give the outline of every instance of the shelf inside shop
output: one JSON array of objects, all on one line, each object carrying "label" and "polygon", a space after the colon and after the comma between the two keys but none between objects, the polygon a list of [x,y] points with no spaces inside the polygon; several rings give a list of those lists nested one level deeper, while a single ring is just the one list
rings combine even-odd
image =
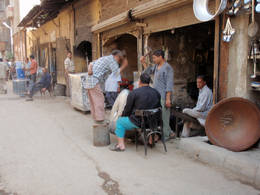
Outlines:
[{"label": "shelf inside shop", "polygon": [[258,88],[252,87],[251,90],[254,91],[259,91],[260,93],[260,88]]},{"label": "shelf inside shop", "polygon": [[[257,54],[256,57],[256,59],[260,59],[260,54]],[[249,55],[248,58],[249,59],[253,60],[253,56],[250,57]]]}]

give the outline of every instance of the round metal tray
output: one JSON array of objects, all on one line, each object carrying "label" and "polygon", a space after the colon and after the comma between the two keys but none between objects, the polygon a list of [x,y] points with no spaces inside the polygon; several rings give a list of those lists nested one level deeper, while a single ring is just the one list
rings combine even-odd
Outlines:
[{"label": "round metal tray", "polygon": [[222,101],[215,105],[212,109],[208,115],[205,126],[207,135],[211,143],[225,148],[234,151],[242,151],[248,149],[258,141],[260,137],[260,112],[257,106],[248,100],[241,98],[230,98]]}]

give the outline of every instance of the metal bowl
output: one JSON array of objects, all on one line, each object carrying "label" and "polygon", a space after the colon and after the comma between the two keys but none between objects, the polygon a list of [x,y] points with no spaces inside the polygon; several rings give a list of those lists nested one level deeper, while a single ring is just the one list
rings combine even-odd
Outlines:
[{"label": "metal bowl", "polygon": [[221,0],[221,1],[217,10],[214,15],[210,13],[208,6],[209,0],[194,0],[193,3],[193,10],[196,18],[200,21],[209,21],[213,19],[218,15],[224,11],[227,5],[227,0]]},{"label": "metal bowl", "polygon": [[220,146],[233,151],[242,151],[248,149],[258,141],[260,137],[260,112],[257,106],[248,100],[241,98],[230,98],[222,101],[215,105],[210,112],[207,118],[205,127],[206,129],[206,133],[211,143],[215,145]]}]

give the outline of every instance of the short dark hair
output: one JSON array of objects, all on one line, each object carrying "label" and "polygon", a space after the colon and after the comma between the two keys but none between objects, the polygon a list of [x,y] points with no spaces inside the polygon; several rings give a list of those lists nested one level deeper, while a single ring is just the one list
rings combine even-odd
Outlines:
[{"label": "short dark hair", "polygon": [[159,57],[161,56],[164,60],[165,56],[165,52],[162,50],[157,50],[153,52],[153,55]]},{"label": "short dark hair", "polygon": [[196,77],[198,78],[196,79],[200,79],[204,81],[205,83],[206,81],[206,76],[204,75],[200,75]]},{"label": "short dark hair", "polygon": [[30,55],[30,58],[33,59],[35,58],[34,55]]},{"label": "short dark hair", "polygon": [[150,75],[146,73],[142,73],[140,77],[140,79],[141,83],[146,84],[150,84],[151,79]]},{"label": "short dark hair", "polygon": [[123,57],[124,55],[122,51],[116,49],[112,51],[112,55],[115,56],[119,55],[119,56]]}]

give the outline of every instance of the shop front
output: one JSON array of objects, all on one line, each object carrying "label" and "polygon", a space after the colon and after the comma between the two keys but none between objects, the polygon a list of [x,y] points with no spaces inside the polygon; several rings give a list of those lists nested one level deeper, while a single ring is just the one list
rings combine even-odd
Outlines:
[{"label": "shop front", "polygon": [[166,7],[158,2],[156,8],[151,6],[153,1],[148,4],[144,4],[133,9],[126,13],[123,13],[107,20],[93,27],[92,30],[96,35],[101,37],[100,40],[102,55],[107,55],[114,49],[125,50],[129,61],[129,67],[123,74],[124,77],[133,82],[137,80],[136,73],[140,74],[143,69],[139,61],[142,55],[147,55],[147,60],[152,65],[152,52],[158,49],[164,50],[166,55],[166,59],[174,70],[174,88],[173,99],[174,103],[182,107],[193,106],[196,101],[198,93],[195,82],[198,75],[206,75],[208,79],[208,84],[213,91],[216,88],[214,80],[214,68],[219,65],[215,59],[218,55],[215,43],[218,36],[215,36],[215,21],[202,23],[195,18],[193,11],[192,1],[183,1],[179,5],[174,1]]}]

